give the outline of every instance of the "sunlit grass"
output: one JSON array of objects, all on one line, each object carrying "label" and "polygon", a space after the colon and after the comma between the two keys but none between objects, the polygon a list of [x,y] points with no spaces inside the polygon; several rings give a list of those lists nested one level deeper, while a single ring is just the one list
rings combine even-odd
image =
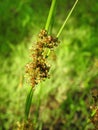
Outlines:
[{"label": "sunlit grass", "polygon": [[[65,30],[63,34],[61,43],[59,47],[52,53],[49,62],[52,66],[50,74],[50,79],[48,79],[44,82],[43,82],[38,86],[37,87],[34,95],[33,102],[36,106],[36,99],[37,101],[39,97],[40,99],[42,104],[46,104],[44,103],[48,101],[49,96],[47,95],[54,93],[56,90],[56,97],[58,102],[61,103],[69,97],[65,96],[66,92],[70,89],[74,90],[76,89],[83,88],[83,92],[86,86],[87,88],[88,86],[88,82],[95,72],[92,69],[92,73],[88,72],[89,69],[92,64],[91,62],[90,64],[90,52],[86,52],[81,50],[79,52],[79,46],[80,46],[78,42],[79,41],[80,41],[82,45],[85,49],[85,44],[84,39],[87,43],[89,38],[85,35],[88,31],[88,29],[70,29],[70,27],[68,31]],[[0,82],[1,86],[1,92],[0,97],[4,100],[5,104],[5,105],[2,106],[4,110],[7,106],[7,111],[8,117],[6,117],[8,121],[9,122],[5,123],[7,130],[9,126],[9,124],[14,123],[23,118],[24,116],[24,109],[27,91],[28,91],[29,84],[27,83],[24,84],[25,80],[24,76],[25,74],[25,64],[30,60],[28,54],[32,43],[35,38],[34,36],[32,40],[31,38],[31,42],[27,44],[23,42],[19,44],[15,47],[14,46],[10,44],[11,50],[12,48],[11,56],[9,57],[1,64],[2,66],[1,74],[2,74]],[[73,105],[73,110],[76,106],[79,107],[79,104],[76,104],[72,103]],[[73,115],[69,115],[68,120],[72,120],[71,119]],[[86,113],[86,107],[87,106],[83,105],[83,106],[85,110]],[[74,42],[71,42],[75,39],[79,40]],[[19,112],[21,116],[16,115],[18,114]],[[2,94],[2,91],[4,91],[4,94]],[[44,115],[43,116],[42,114],[42,120]],[[67,38],[64,37],[67,36]],[[89,35],[90,31],[88,34]],[[85,60],[85,65],[84,63]]]}]

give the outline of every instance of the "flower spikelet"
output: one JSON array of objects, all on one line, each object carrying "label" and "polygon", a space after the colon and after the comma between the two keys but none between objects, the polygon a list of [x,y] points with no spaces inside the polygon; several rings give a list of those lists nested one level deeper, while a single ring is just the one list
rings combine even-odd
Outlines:
[{"label": "flower spikelet", "polygon": [[38,36],[38,39],[36,43],[35,48],[32,46],[31,52],[32,51],[31,59],[32,61],[26,65],[26,72],[29,78],[30,82],[32,86],[33,87],[39,83],[40,83],[40,81],[44,80],[49,77],[49,73],[50,67],[48,63],[47,62],[48,54],[47,56],[48,51],[54,50],[52,49],[56,46],[58,46],[58,42],[59,43],[57,38],[55,38],[52,36],[48,35],[47,31],[43,29],[44,30],[41,30]]}]

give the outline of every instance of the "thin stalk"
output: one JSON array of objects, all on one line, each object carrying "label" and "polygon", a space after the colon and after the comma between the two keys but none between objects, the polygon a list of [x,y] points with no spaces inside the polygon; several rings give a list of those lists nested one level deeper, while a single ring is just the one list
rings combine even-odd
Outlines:
[{"label": "thin stalk", "polygon": [[55,6],[52,17],[51,23],[49,27],[48,33],[51,34],[52,34],[53,27],[55,22],[55,18],[57,6],[57,4],[58,0],[55,5]]},{"label": "thin stalk", "polygon": [[67,22],[72,13],[75,8],[75,7],[78,2],[78,0],[76,0],[68,15],[60,29],[57,35],[57,37],[59,37]]},{"label": "thin stalk", "polygon": [[53,14],[55,8],[56,2],[56,0],[52,0],[51,6],[50,9],[46,23],[45,28],[45,30],[49,31],[47,30],[49,30],[49,26],[50,26]]}]

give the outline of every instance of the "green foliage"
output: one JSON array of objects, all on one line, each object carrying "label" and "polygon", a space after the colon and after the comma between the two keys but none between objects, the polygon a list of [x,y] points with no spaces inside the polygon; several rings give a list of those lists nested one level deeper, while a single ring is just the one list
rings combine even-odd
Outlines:
[{"label": "green foliage", "polygon": [[[11,51],[10,47],[9,46],[10,43],[15,45],[22,41],[26,38],[28,38],[28,40],[31,36],[31,31],[35,32],[35,30],[31,30],[32,26],[34,29],[39,28],[37,27],[40,23],[41,17],[39,21],[36,20],[36,16],[38,18],[42,11],[35,7],[39,7],[39,4],[36,4],[35,1],[29,0],[24,1],[14,0],[16,1],[10,0],[5,1],[0,1],[0,31],[0,35],[3,35],[0,38],[0,42],[1,46],[0,50],[1,50],[3,54],[8,55],[9,55],[9,51]],[[43,8],[44,8],[43,4],[42,7]],[[35,24],[36,22],[36,26],[35,28]],[[42,24],[41,26],[43,26]]]}]

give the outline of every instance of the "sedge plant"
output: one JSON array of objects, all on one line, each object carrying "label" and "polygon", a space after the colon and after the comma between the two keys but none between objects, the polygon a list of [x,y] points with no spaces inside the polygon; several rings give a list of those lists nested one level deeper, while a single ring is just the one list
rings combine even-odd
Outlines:
[{"label": "sedge plant", "polygon": [[72,13],[75,8],[75,7],[78,2],[78,0],[76,0],[67,17],[64,21],[64,22],[60,28],[56,36],[57,37],[52,36],[51,32],[50,34],[49,31],[50,27],[51,29],[52,19],[53,18],[56,7],[57,0],[52,0],[51,5],[49,12],[44,29],[41,30],[38,36],[38,40],[36,42],[36,46],[31,49],[32,53],[32,59],[31,59],[32,61],[26,65],[26,73],[29,79],[30,85],[26,101],[25,112],[25,119],[28,120],[29,118],[31,104],[33,96],[34,91],[36,88],[35,86],[39,84],[42,81],[48,78],[49,76],[50,65],[48,64],[47,59],[48,58],[51,51],[52,50],[57,46],[59,45],[59,38],[68,20]]}]

